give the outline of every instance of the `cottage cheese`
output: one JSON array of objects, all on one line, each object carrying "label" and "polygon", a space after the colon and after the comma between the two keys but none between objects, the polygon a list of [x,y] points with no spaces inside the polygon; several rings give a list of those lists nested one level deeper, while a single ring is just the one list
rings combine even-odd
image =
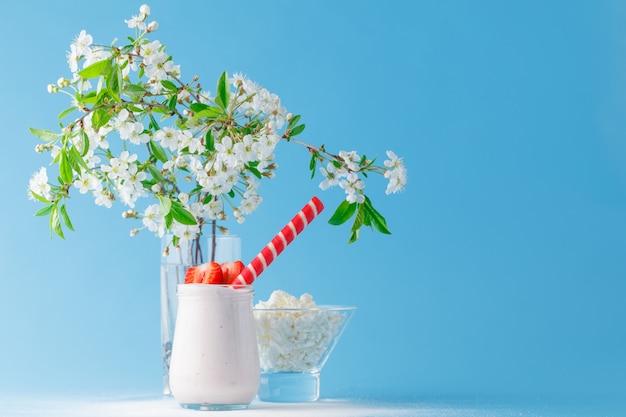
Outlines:
[{"label": "cottage cheese", "polygon": [[320,369],[323,364],[323,357],[341,323],[343,318],[341,313],[317,306],[310,294],[304,294],[297,298],[283,291],[277,290],[272,293],[268,301],[262,301],[256,304],[255,313],[261,370],[265,372],[301,372]]}]

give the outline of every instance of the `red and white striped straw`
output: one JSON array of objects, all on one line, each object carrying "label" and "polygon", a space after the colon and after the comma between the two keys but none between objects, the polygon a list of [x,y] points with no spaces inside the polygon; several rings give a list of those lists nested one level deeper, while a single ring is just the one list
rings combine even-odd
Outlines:
[{"label": "red and white striped straw", "polygon": [[234,285],[250,285],[271,263],[295,238],[306,226],[312,222],[315,217],[321,213],[324,208],[323,204],[317,197],[313,197],[292,219],[289,223],[282,228],[282,229],[243,270],[232,283]]}]

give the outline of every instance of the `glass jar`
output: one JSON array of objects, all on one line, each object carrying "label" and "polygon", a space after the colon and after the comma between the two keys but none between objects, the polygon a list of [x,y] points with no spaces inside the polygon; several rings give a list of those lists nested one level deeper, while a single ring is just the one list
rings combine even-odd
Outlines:
[{"label": "glass jar", "polygon": [[[182,242],[176,247],[169,247],[173,236],[165,235],[161,243],[161,264],[160,293],[161,315],[161,335],[163,382],[163,394],[171,395],[169,383],[169,373],[172,345],[178,307],[177,289],[179,284],[183,284],[187,268],[212,259],[219,263],[241,259],[241,240],[239,236],[233,235],[209,235],[205,245],[197,249],[193,243],[188,241]],[[199,252],[205,254],[204,259],[196,256]]]},{"label": "glass jar", "polygon": [[174,335],[170,368],[170,387],[173,395],[182,407],[203,410],[238,409],[246,408],[254,398],[259,387],[260,369],[256,334],[252,306],[253,290],[251,286],[234,286],[202,284],[180,284],[178,288],[178,313]]}]

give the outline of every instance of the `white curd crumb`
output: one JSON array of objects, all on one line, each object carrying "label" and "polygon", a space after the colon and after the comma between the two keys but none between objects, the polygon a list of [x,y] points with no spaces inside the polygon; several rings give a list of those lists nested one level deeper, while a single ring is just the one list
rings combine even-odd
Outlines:
[{"label": "white curd crumb", "polygon": [[[320,365],[320,361],[342,321],[342,317],[340,313],[323,309],[319,309],[310,294],[303,294],[298,298],[283,291],[275,290],[267,301],[261,301],[256,304],[255,316],[261,368],[264,372],[301,372],[315,369]],[[306,309],[294,311],[281,309]]]},{"label": "white curd crumb", "polygon": [[311,295],[307,293],[302,294],[299,299],[292,295],[291,295],[284,291],[280,290],[275,290],[267,301],[261,301],[256,304],[256,308],[270,309],[285,308],[313,308],[317,307]]}]

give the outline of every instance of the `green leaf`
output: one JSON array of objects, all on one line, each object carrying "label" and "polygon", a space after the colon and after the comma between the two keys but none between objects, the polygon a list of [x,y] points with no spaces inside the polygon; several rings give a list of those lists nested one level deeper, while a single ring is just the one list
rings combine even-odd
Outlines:
[{"label": "green leaf", "polygon": [[166,229],[170,229],[172,225],[173,221],[173,216],[171,212],[164,216],[164,217]]},{"label": "green leaf", "polygon": [[178,98],[177,94],[173,94],[170,98],[167,104],[168,108],[173,111],[176,107]]},{"label": "green leaf", "polygon": [[114,65],[111,69],[110,73],[106,79],[107,90],[111,98],[116,102],[120,102],[122,76],[120,67],[118,65]]},{"label": "green leaf", "polygon": [[33,128],[29,128],[29,130],[33,135],[46,142],[53,142],[61,138],[62,136],[63,135],[47,130]]},{"label": "green leaf", "polygon": [[249,164],[248,163],[247,167],[250,172],[258,179],[262,179],[262,175],[261,173],[256,167]]},{"label": "green leaf", "polygon": [[358,204],[358,209],[352,226],[351,227],[351,231],[354,232],[359,230],[366,222],[365,217],[366,219],[365,211],[363,205],[364,204]]},{"label": "green leaf", "polygon": [[300,115],[294,115],[290,121],[289,122],[287,128],[287,130],[290,130],[294,128],[297,124],[301,117]]},{"label": "green leaf", "polygon": [[337,208],[334,213],[328,221],[329,224],[334,225],[340,225],[346,222],[349,218],[353,216],[355,212],[357,207],[357,203],[350,203],[346,200],[343,200]]},{"label": "green leaf", "polygon": [[52,211],[55,205],[54,204],[50,204],[38,210],[35,214],[35,216],[45,216],[49,215]]},{"label": "green leaf", "polygon": [[349,243],[353,243],[357,241],[360,235],[360,231],[358,227],[357,229],[352,231],[351,234],[351,236],[348,242]]},{"label": "green leaf", "polygon": [[149,129],[151,129],[155,131],[160,130],[159,124],[158,123],[154,117],[152,113],[150,113],[150,118]]},{"label": "green leaf", "polygon": [[225,70],[221,75],[218,82],[217,87],[217,92],[216,103],[225,110],[227,110],[229,104],[230,96],[230,87],[228,78],[228,74]]},{"label": "green leaf", "polygon": [[76,109],[75,107],[71,107],[61,112],[58,116],[58,120],[61,120],[67,116],[75,111]]},{"label": "green leaf", "polygon": [[41,202],[44,203],[50,203],[50,200],[47,199],[40,195],[36,193],[31,190],[29,190],[31,195],[36,199]]},{"label": "green leaf", "polygon": [[160,204],[159,207],[159,211],[162,216],[167,216],[170,212],[172,206],[172,202],[173,201],[168,198],[163,196],[157,195]]},{"label": "green leaf", "polygon": [[76,148],[75,146],[72,146],[69,151],[70,161],[76,172],[80,172],[79,166],[86,170],[84,171],[88,171],[90,170],[80,153]]},{"label": "green leaf", "polygon": [[83,104],[94,104],[96,103],[98,98],[97,96],[97,92],[93,90],[83,95],[76,93],[76,99],[79,104],[80,104],[79,107],[82,107]]},{"label": "green leaf", "polygon": [[212,202],[213,196],[211,194],[207,194],[203,200],[203,204],[208,204],[211,200]]},{"label": "green leaf", "polygon": [[303,132],[305,128],[305,124],[301,124],[301,125],[296,126],[290,131],[289,136],[291,137],[296,136]]},{"label": "green leaf", "polygon": [[224,111],[216,107],[209,106],[206,108],[198,111],[194,113],[193,118],[194,119],[205,117],[212,119],[215,119],[219,117],[224,115]]},{"label": "green leaf", "polygon": [[64,204],[60,206],[59,211],[66,227],[72,231],[74,231],[74,229],[67,212],[65,204]]},{"label": "green leaf", "polygon": [[206,109],[210,107],[209,105],[203,103],[195,102],[193,103],[191,103],[190,106],[191,111],[196,112],[198,112]]},{"label": "green leaf", "polygon": [[158,182],[163,182],[166,180],[165,179],[155,165],[151,164],[147,166],[147,169],[150,173],[154,180]]},{"label": "green leaf", "polygon": [[79,132],[79,134],[81,141],[81,146],[82,150],[81,152],[81,156],[85,156],[88,153],[89,149],[90,142],[88,136],[85,131],[81,129]]},{"label": "green leaf", "polygon": [[60,152],[61,157],[60,160],[60,176],[64,183],[68,184],[73,181],[73,172],[69,158],[65,149]]},{"label": "green leaf", "polygon": [[104,126],[111,118],[111,114],[104,108],[103,108],[95,110],[92,114],[92,125],[93,129],[97,131],[100,127]]},{"label": "green leaf", "polygon": [[158,143],[153,140],[149,140],[149,146],[152,153],[158,160],[164,163],[168,161],[168,159],[167,155],[165,151]]},{"label": "green leaf", "polygon": [[375,229],[384,234],[391,234],[386,224],[386,220],[373,206],[369,198],[365,196],[365,201],[363,205],[365,207],[366,213],[370,216],[371,224]]},{"label": "green leaf", "polygon": [[175,201],[171,201],[171,212],[173,219],[184,225],[195,225],[198,223],[192,213],[185,209],[183,205],[179,202],[174,200]]},{"label": "green leaf", "polygon": [[360,236],[360,228],[364,225],[366,216],[363,204],[358,204],[358,209],[352,226],[351,227],[351,235],[348,243],[353,243],[357,241]]},{"label": "green leaf", "polygon": [[311,179],[314,178],[316,172],[316,168],[317,162],[319,156],[316,151],[312,155],[309,166],[309,168],[311,172]]},{"label": "green leaf", "polygon": [[131,100],[136,101],[138,101],[146,92],[145,88],[143,86],[136,84],[126,84],[122,90],[121,94],[128,96]]},{"label": "green leaf", "polygon": [[161,83],[165,89],[169,90],[170,91],[178,91],[178,87],[172,81],[168,80],[162,80]]},{"label": "green leaf", "polygon": [[151,191],[151,189],[157,182],[153,180],[142,180],[141,183],[143,187],[146,191]]},{"label": "green leaf", "polygon": [[111,67],[111,62],[109,59],[103,60],[90,65],[77,73],[79,76],[85,79],[94,78],[109,72]]},{"label": "green leaf", "polygon": [[64,240],[64,235],[62,229],[61,223],[58,210],[56,204],[55,204],[52,210],[50,217],[50,229],[60,237]]},{"label": "green leaf", "polygon": [[[171,110],[160,107],[153,107],[152,110],[152,112],[161,114],[166,115],[170,114],[170,111]],[[163,121],[163,118],[162,119]]]},{"label": "green leaf", "polygon": [[206,141],[205,145],[207,150],[211,152],[215,152],[215,141],[212,130],[208,129],[205,137]]}]

